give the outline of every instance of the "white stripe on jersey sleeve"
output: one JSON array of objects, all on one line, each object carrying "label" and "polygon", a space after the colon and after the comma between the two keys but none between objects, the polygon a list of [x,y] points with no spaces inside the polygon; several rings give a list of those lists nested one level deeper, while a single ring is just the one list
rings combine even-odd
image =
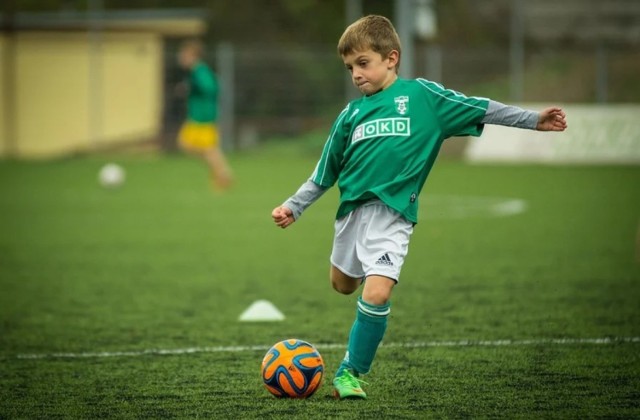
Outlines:
[{"label": "white stripe on jersey sleeve", "polygon": [[479,100],[485,100],[489,101],[489,99],[487,98],[473,96],[469,97],[459,92],[449,89],[444,88],[441,84],[435,82],[420,78],[417,79],[417,81],[427,89],[437,95],[442,97],[447,100],[465,105],[474,108],[480,109],[486,111],[484,108],[461,101],[448,97],[430,87],[429,84],[434,85],[445,91],[450,92],[455,96],[465,98],[471,98]]},{"label": "white stripe on jersey sleeve", "polygon": [[326,172],[327,162],[328,159],[325,158],[330,152],[332,143],[339,126],[350,108],[350,104],[348,104],[339,115],[334,124],[333,129],[328,138],[326,142],[320,159],[317,164],[311,177],[311,178],[315,178],[319,170],[320,164],[324,159],[325,163],[320,179],[318,183],[323,184],[324,177]]}]

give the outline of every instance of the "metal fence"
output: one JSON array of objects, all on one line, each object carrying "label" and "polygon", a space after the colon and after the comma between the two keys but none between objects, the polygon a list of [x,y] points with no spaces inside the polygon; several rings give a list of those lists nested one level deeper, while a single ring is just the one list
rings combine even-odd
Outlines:
[{"label": "metal fence", "polygon": [[[225,131],[226,148],[242,148],[269,137],[294,137],[311,130],[326,130],[348,100],[358,94],[354,87],[346,85],[347,73],[335,51],[335,45],[318,45],[295,49],[283,49],[272,45],[226,46],[211,46],[206,59],[216,71],[223,87],[221,94],[221,124]],[[562,103],[592,103],[605,101],[609,103],[640,103],[640,81],[637,77],[637,70],[640,66],[640,56],[626,49],[609,49],[603,57],[596,49],[568,49],[546,45],[528,49],[524,57],[525,64],[521,88],[521,102]],[[503,102],[512,102],[512,83],[509,64],[509,45],[488,48],[423,46],[415,49],[415,75],[437,81],[452,89],[471,95],[488,97]],[[167,128],[171,128],[171,121],[179,121],[183,108],[171,94],[171,86],[167,86]],[[180,74],[172,60],[167,60],[166,73],[178,78]],[[167,57],[175,56],[174,48],[168,47]],[[177,82],[168,77],[169,84]]]},{"label": "metal fence", "polygon": [[[640,2],[636,0],[568,0],[559,3],[552,1],[499,0],[481,3],[471,0],[458,0],[467,6],[462,9],[449,8],[447,13],[440,13],[442,27],[440,37],[403,43],[412,52],[413,76],[425,77],[470,95],[484,96],[504,102],[587,103],[640,103],[640,53]],[[238,42],[219,44],[206,36],[208,43],[206,60],[217,72],[221,85],[220,107],[224,144],[229,149],[245,147],[269,137],[294,137],[311,130],[326,130],[348,100],[359,94],[347,81],[347,74],[336,52],[335,42],[328,44],[303,44],[292,41],[284,45],[259,39],[250,44]],[[164,38],[164,100],[161,142],[163,148],[174,149],[177,130],[185,115],[185,100],[175,95],[175,85],[186,75],[177,67],[176,54],[180,39],[169,36]],[[77,1],[87,8],[88,37],[97,41],[104,22],[95,16],[103,16],[104,1],[100,0]],[[353,20],[350,14],[370,13],[366,0],[345,0],[345,6],[361,5],[345,12],[345,21]],[[478,23],[471,30],[447,39],[447,31],[456,30],[458,21]],[[62,10],[46,15],[50,22],[67,19],[71,14]],[[419,0],[395,0],[396,7],[414,3]],[[222,20],[225,16],[212,16],[206,24]],[[401,19],[394,19],[401,32],[406,32]],[[473,15],[465,21],[460,10]],[[439,6],[447,4],[443,1],[427,2]],[[162,16],[179,12],[162,10]],[[483,42],[475,38],[488,37]],[[93,86],[98,93],[103,88]],[[157,4],[149,0],[147,6]]]}]

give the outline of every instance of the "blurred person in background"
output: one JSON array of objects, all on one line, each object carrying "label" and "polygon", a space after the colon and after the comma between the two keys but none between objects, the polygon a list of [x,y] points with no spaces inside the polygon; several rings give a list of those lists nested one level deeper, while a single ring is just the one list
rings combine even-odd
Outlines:
[{"label": "blurred person in background", "polygon": [[178,85],[177,90],[179,94],[187,96],[187,117],[178,134],[178,141],[182,150],[188,153],[202,156],[209,167],[212,185],[217,191],[224,191],[231,186],[233,179],[231,171],[226,158],[219,145],[219,132],[216,124],[218,111],[217,105],[218,87],[216,76],[203,60],[204,45],[199,41],[192,39],[184,42],[179,49],[178,58],[179,65],[189,72],[187,80]]}]

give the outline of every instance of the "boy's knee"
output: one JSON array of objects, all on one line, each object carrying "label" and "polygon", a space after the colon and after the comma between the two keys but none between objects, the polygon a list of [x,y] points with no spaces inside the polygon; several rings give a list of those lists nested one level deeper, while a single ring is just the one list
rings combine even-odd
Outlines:
[{"label": "boy's knee", "polygon": [[332,266],[331,268],[330,279],[333,289],[342,294],[351,294],[357,290],[360,284],[360,279],[353,278],[346,275],[336,268]]},{"label": "boy's knee", "polygon": [[348,295],[351,294],[357,290],[358,286],[357,283],[353,285],[331,279],[331,284],[333,288],[333,289],[342,294]]},{"label": "boy's knee", "polygon": [[390,301],[392,290],[396,283],[394,279],[380,276],[371,276],[373,277],[368,277],[362,294],[362,298],[364,302],[374,305],[384,305]]},{"label": "boy's knee", "polygon": [[374,291],[363,292],[362,297],[363,301],[369,304],[374,305],[385,305],[390,299],[390,294],[379,290]]}]

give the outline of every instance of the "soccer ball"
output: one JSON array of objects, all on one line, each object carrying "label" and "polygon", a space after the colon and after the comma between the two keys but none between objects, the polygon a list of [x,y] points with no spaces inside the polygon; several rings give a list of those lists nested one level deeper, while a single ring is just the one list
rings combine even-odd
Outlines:
[{"label": "soccer ball", "polygon": [[98,179],[100,185],[106,188],[115,188],[120,186],[124,183],[125,179],[125,173],[124,169],[120,166],[114,163],[109,163],[104,165],[99,172]]},{"label": "soccer ball", "polygon": [[321,386],[324,370],[324,362],[319,352],[310,343],[297,339],[289,339],[277,343],[269,349],[262,361],[262,377],[265,386],[270,393],[277,397],[294,398],[308,398]]}]

